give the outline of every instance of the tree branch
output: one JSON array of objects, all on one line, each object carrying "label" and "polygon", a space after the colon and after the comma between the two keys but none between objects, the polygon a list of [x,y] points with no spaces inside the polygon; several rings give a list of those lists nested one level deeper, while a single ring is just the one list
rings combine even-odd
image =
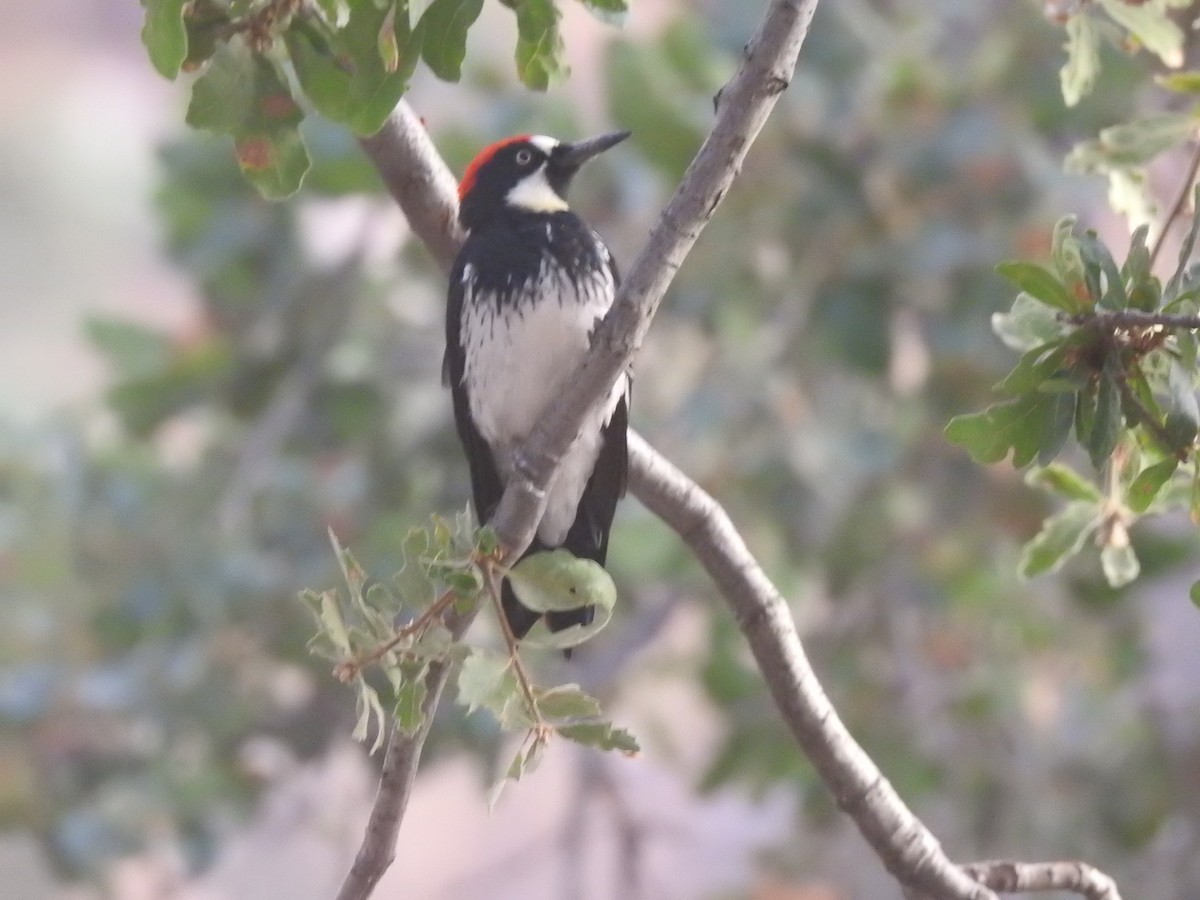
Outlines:
[{"label": "tree branch", "polygon": [[1090,900],[1121,900],[1115,882],[1106,874],[1084,863],[1071,861],[1028,863],[1006,860],[970,863],[963,867],[972,877],[996,891],[1005,893],[1066,891],[1078,894]]},{"label": "tree branch", "polygon": [[810,666],[786,602],[754,559],[728,515],[716,501],[634,433],[630,433],[631,486],[640,500],[682,537],[721,590],[749,644],[770,691],[786,723],[846,813],[850,815],[889,870],[902,883],[939,898],[995,898],[946,857],[936,839],[910,811],[862,748],[856,743],[837,714]]},{"label": "tree branch", "polygon": [[1167,330],[1193,330],[1200,329],[1200,316],[1154,312],[1146,312],[1134,309],[1112,310],[1103,310],[1064,316],[1063,320],[1074,325],[1090,325],[1110,333],[1119,330],[1137,328],[1160,327]]},{"label": "tree branch", "polygon": [[[995,862],[959,868],[946,857],[938,842],[907,807],[840,721],[809,664],[785,601],[760,568],[721,506],[635,433],[629,433],[631,491],[685,540],[716,582],[744,632],[785,721],[834,794],[896,878],[921,895],[947,900],[996,900],[994,889],[1040,890],[1046,867],[1075,867],[1080,879],[1056,882],[1096,900],[1120,900],[1113,885],[1108,893],[1086,893],[1108,877],[1081,863],[1001,864],[1022,874],[1013,882]],[[777,2],[773,2],[756,37],[748,45],[742,69],[718,96],[718,120],[632,269],[583,366],[528,440],[517,461],[518,471],[493,522],[505,547],[523,549],[535,527],[557,459],[573,439],[588,408],[602,397],[639,347],[668,283],[732,180],[776,97],[787,84],[816,2]],[[362,141],[418,235],[444,267],[449,265],[462,238],[453,215],[456,184],[419,121],[403,103],[381,132]],[[396,775],[404,764],[415,769],[427,728],[412,739],[393,734],[371,824],[354,868],[371,859],[381,867],[364,892],[347,891],[354,869],[338,900],[362,900],[391,860],[398,827],[413,778]],[[390,825],[390,836],[374,828],[377,819]]]},{"label": "tree branch", "polygon": [[[393,725],[390,730],[377,793],[359,850],[335,900],[367,900],[394,859],[399,828],[410,798],[421,754],[444,688],[453,667],[451,661],[435,661],[430,663],[425,681],[427,694],[422,705],[423,722],[415,735],[406,736]],[[471,616],[464,616],[450,611],[445,621],[454,639],[460,639],[471,622]]]},{"label": "tree branch", "polygon": [[376,797],[359,851],[337,895],[337,900],[364,900],[369,897],[394,859],[399,827],[407,807],[418,767],[419,758],[451,667],[450,662],[432,662],[426,679],[427,693],[423,706],[424,719],[416,734],[411,737],[404,736],[395,726],[391,728]]}]

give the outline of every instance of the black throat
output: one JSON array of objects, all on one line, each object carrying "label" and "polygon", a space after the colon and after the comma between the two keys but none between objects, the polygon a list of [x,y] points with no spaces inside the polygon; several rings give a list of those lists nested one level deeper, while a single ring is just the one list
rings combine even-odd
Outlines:
[{"label": "black throat", "polygon": [[485,224],[471,231],[459,257],[460,263],[471,265],[472,296],[477,299],[494,299],[499,308],[539,298],[538,286],[544,281],[550,280],[580,285],[587,285],[611,265],[607,251],[593,231],[572,211],[537,212],[507,206]]}]

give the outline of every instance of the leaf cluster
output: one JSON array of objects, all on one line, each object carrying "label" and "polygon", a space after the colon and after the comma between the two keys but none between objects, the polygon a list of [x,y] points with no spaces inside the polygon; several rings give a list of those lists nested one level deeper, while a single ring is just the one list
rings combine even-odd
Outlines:
[{"label": "leaf cluster", "polygon": [[[1101,49],[1105,43],[1124,52],[1148,51],[1167,69],[1178,70],[1184,61],[1184,33],[1171,14],[1190,4],[1188,0],[1149,0],[1135,4],[1119,0],[1078,3],[1065,20],[1067,60],[1060,73],[1063,98],[1072,107],[1091,92],[1101,72]],[[1127,215],[1133,227],[1152,222],[1157,209],[1147,181],[1146,165],[1156,156],[1185,142],[1196,130],[1199,112],[1195,106],[1189,109],[1155,114],[1102,129],[1096,138],[1078,143],[1065,160],[1068,171],[1103,175],[1109,181],[1109,201],[1114,210]],[[1200,93],[1200,71],[1171,71],[1156,77],[1159,84],[1173,91],[1194,97]]]},{"label": "leaf cluster", "polygon": [[[312,652],[335,662],[335,676],[355,687],[358,715],[353,737],[364,742],[373,733],[372,753],[380,747],[392,720],[403,735],[416,735],[425,725],[429,716],[427,679],[432,665],[457,665],[457,700],[469,713],[487,709],[504,730],[525,733],[519,751],[490,795],[494,803],[506,781],[516,780],[536,767],[550,738],[555,734],[587,746],[633,754],[639,751],[633,736],[604,719],[599,702],[573,684],[544,688],[533,685],[506,626],[507,653],[469,645],[454,634],[442,618],[452,612],[465,622],[487,600],[502,617],[496,579],[501,573],[510,579],[521,603],[538,612],[563,611],[593,605],[598,612],[593,623],[527,642],[536,646],[572,647],[592,637],[607,625],[616,599],[615,585],[601,566],[561,550],[531,554],[509,569],[501,566],[495,535],[489,527],[476,528],[465,511],[449,521],[435,515],[428,526],[410,529],[402,544],[404,566],[388,581],[373,581],[331,531],[330,537],[344,580],[345,592],[304,590],[300,597],[316,618],[318,629],[309,646]],[[386,694],[367,675],[376,668],[387,682]]]},{"label": "leaf cluster", "polygon": [[[482,12],[484,0],[433,0],[425,4],[399,0],[146,0],[142,39],[155,69],[171,80],[182,71],[197,72],[186,121],[195,128],[233,137],[236,157],[244,176],[269,198],[283,198],[297,191],[310,165],[309,153],[297,128],[305,114],[302,104],[364,136],[376,132],[404,93],[420,60],[442,80],[460,80],[468,33]],[[561,11],[553,0],[505,0],[517,17],[516,71],[526,86],[542,91],[567,75],[560,29]],[[627,0],[583,0],[584,5],[606,21],[621,22],[627,11]]]},{"label": "leaf cluster", "polygon": [[[1006,344],[1024,353],[1013,370],[995,387],[1005,398],[982,411],[953,418],[946,428],[946,438],[966,449],[978,463],[997,463],[1009,455],[1018,469],[1037,461],[1029,482],[1069,501],[1025,547],[1020,568],[1026,578],[1056,570],[1093,536],[1100,547],[1103,569],[1110,586],[1122,586],[1138,576],[1139,564],[1129,538],[1129,527],[1141,516],[1185,506],[1200,523],[1200,477],[1195,455],[1200,413],[1196,397],[1198,341],[1194,315],[1200,307],[1200,281],[1189,263],[1200,226],[1198,215],[1182,247],[1176,271],[1164,287],[1151,272],[1146,226],[1135,231],[1126,261],[1119,268],[1108,249],[1091,231],[1077,236],[1071,216],[1060,221],[1054,231],[1051,268],[1020,260],[1001,263],[996,270],[1021,289],[1009,313],[994,315],[993,328]],[[1072,438],[1089,459],[1098,479],[1094,482],[1058,459]]]}]

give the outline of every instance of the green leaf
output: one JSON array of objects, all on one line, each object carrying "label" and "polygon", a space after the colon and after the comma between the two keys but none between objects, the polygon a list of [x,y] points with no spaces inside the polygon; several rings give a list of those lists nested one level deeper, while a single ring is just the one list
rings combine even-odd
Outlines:
[{"label": "green leaf", "polygon": [[448,586],[461,598],[474,598],[479,596],[483,585],[482,578],[475,568],[449,572],[445,579]]},{"label": "green leaf", "polygon": [[492,785],[487,796],[487,802],[489,811],[493,809],[507,783],[519,781],[522,776],[532,773],[536,769],[542,758],[547,742],[545,738],[539,735],[534,735],[526,739],[529,743],[528,747],[520,749],[511,762],[504,776]]},{"label": "green leaf", "polygon": [[1021,352],[1025,352],[1054,342],[1069,332],[1071,327],[1059,319],[1057,313],[1047,305],[1022,292],[1018,294],[1010,310],[1006,313],[994,313],[991,320],[993,331],[1008,347]]},{"label": "green leaf", "polygon": [[288,196],[298,190],[311,161],[296,128],[304,115],[293,99],[286,80],[273,61],[250,51],[242,41],[220,45],[207,68],[193,86],[187,117],[188,125],[215,133],[234,136],[237,159],[245,177],[267,197],[276,199]]},{"label": "green leaf", "polygon": [[1081,283],[1084,279],[1084,265],[1078,239],[1072,234],[1077,218],[1071,214],[1059,219],[1053,228],[1051,256],[1056,271],[1062,282],[1069,287]]},{"label": "green leaf", "polygon": [[1164,421],[1164,428],[1172,443],[1172,449],[1190,451],[1200,430],[1200,409],[1191,377],[1178,363],[1172,362],[1168,371],[1167,387],[1168,391],[1168,411]]},{"label": "green leaf", "polygon": [[1061,343],[1042,345],[1024,353],[1012,371],[996,386],[996,390],[1011,396],[1020,396],[1039,389],[1046,380],[1061,373],[1066,357],[1066,347]]},{"label": "green leaf", "polygon": [[632,734],[607,722],[575,724],[561,727],[556,730],[559,735],[575,742],[605,751],[617,750],[629,756],[637,756],[640,752],[640,748]]},{"label": "green leaf", "polygon": [[671,64],[666,54],[655,47],[615,42],[610,51],[606,68],[609,113],[615,123],[633,132],[632,142],[643,155],[669,179],[676,180],[681,177],[704,137],[702,122],[692,101],[695,91]]},{"label": "green leaf", "polygon": [[[1093,233],[1088,232],[1079,239],[1080,248],[1085,265],[1085,275],[1097,299],[1097,305],[1109,310],[1124,310],[1128,305],[1124,284],[1120,271],[1107,247],[1097,239]],[[1103,284],[1100,277],[1103,273]]]},{"label": "green leaf", "polygon": [[1195,606],[1196,605],[1200,609],[1200,580],[1197,580],[1191,587],[1189,591],[1189,597]]},{"label": "green leaf", "polygon": [[1100,506],[1093,502],[1077,501],[1069,504],[1060,512],[1044,521],[1041,531],[1023,547],[1018,571],[1023,578],[1030,578],[1056,571],[1070,557],[1079,552],[1087,538],[1100,523]]},{"label": "green leaf", "polygon": [[141,39],[156,70],[171,81],[176,78],[184,61],[188,55],[188,35],[184,20],[184,12],[188,0],[142,0],[145,7],[145,19],[141,34]]},{"label": "green leaf", "polygon": [[357,695],[356,699],[357,713],[357,721],[352,733],[353,739],[361,743],[365,742],[370,732],[372,722],[375,722],[375,738],[368,754],[373,755],[382,745],[387,730],[384,726],[386,720],[384,710],[377,692],[360,676],[356,682]]},{"label": "green leaf", "polygon": [[486,525],[479,528],[476,534],[475,540],[476,550],[479,554],[486,556],[492,555],[498,549],[498,537],[495,531],[491,526]]},{"label": "green leaf", "polygon": [[603,715],[599,701],[582,691],[577,685],[569,684],[538,692],[536,696],[538,709],[544,719],[553,722],[567,722],[575,720],[593,720]]},{"label": "green leaf", "polygon": [[1200,93],[1200,71],[1194,70],[1166,73],[1155,75],[1156,83],[1170,90],[1183,93]]},{"label": "green leaf", "polygon": [[144,377],[163,370],[170,365],[173,353],[171,340],[166,334],[134,322],[110,318],[90,317],[85,322],[85,330],[90,341],[106,356],[116,372],[123,377],[135,378]]},{"label": "green leaf", "polygon": [[581,0],[584,6],[596,17],[608,24],[619,27],[624,25],[628,16],[629,8],[628,0]]},{"label": "green leaf", "polygon": [[518,598],[524,605],[537,612],[562,611],[593,605],[595,612],[593,619],[588,625],[577,625],[552,633],[540,621],[523,640],[524,645],[542,648],[567,649],[583,643],[605,628],[611,619],[616,599],[616,590],[611,578],[603,567],[593,561],[578,559],[568,551],[561,549],[533,554],[519,562],[507,575]]},{"label": "green leaf", "polygon": [[616,589],[611,577],[602,566],[592,560],[577,558],[565,548],[531,554],[524,558],[508,571],[507,575],[520,602],[531,610],[541,613],[571,610],[593,605],[610,609],[615,605]]},{"label": "green leaf", "polygon": [[351,113],[350,100],[353,80],[351,74],[338,64],[328,48],[320,47],[316,37],[297,23],[283,35],[299,83],[305,94],[322,115],[334,122],[346,123]]},{"label": "green leaf", "polygon": [[218,45],[225,42],[231,22],[229,9],[221,6],[216,0],[192,0],[185,6],[186,16],[184,21],[187,33],[187,55],[181,67],[184,72],[195,72],[214,55]]},{"label": "green leaf", "polygon": [[1069,313],[1076,313],[1083,311],[1083,304],[1073,297],[1051,272],[1034,263],[1019,261],[1007,261],[996,265],[995,271],[1015,284],[1024,292],[1048,305]]},{"label": "green leaf", "polygon": [[1101,558],[1102,568],[1107,582],[1111,588],[1120,588],[1135,580],[1140,572],[1140,563],[1132,546],[1127,542],[1118,546],[1106,545],[1101,550]]},{"label": "green leaf", "polygon": [[294,130],[281,130],[238,138],[235,142],[235,151],[239,165],[245,177],[268,199],[283,199],[297,193],[312,162],[298,132]]},{"label": "green leaf", "polygon": [[1142,227],[1153,222],[1157,216],[1157,202],[1150,188],[1149,180],[1144,167],[1115,167],[1107,170],[1108,186],[1108,202],[1113,211],[1125,216],[1132,227]]},{"label": "green leaf", "polygon": [[1101,375],[1097,390],[1096,412],[1091,431],[1085,443],[1092,463],[1097,469],[1101,469],[1108,460],[1119,438],[1124,419],[1122,411],[1120,394],[1116,379],[1110,367],[1106,366]]},{"label": "green leaf", "polygon": [[499,717],[510,699],[520,696],[520,687],[512,668],[511,659],[507,656],[476,648],[462,663],[457,682],[458,701],[467,707],[469,713],[483,707]]},{"label": "green leaf", "polygon": [[1070,500],[1084,500],[1098,503],[1102,498],[1102,493],[1094,484],[1086,480],[1072,469],[1061,463],[1053,463],[1049,465],[1031,469],[1025,479],[1027,484],[1058,495]]},{"label": "green leaf", "polygon": [[1061,89],[1066,106],[1075,106],[1082,98],[1090,93],[1100,70],[1099,49],[1099,34],[1092,16],[1085,11],[1071,16],[1066,23],[1067,42],[1065,46],[1068,58],[1060,72]]},{"label": "green leaf", "polygon": [[953,418],[944,430],[947,439],[967,450],[977,463],[994,463],[1000,461],[1011,451],[1015,468],[1022,468],[1035,458],[1044,463],[1050,462],[1062,448],[1070,429],[1075,409],[1075,395],[1070,393],[1032,393],[1020,398],[991,406],[981,413],[963,415]]},{"label": "green leaf", "polygon": [[1122,26],[1146,48],[1157,55],[1168,67],[1179,67],[1183,61],[1183,33],[1169,16],[1165,5],[1151,2],[1132,3],[1127,0],[1100,0],[1101,5],[1112,19]]},{"label": "green leaf", "polygon": [[483,0],[435,0],[427,8],[421,19],[424,35],[421,47],[421,55],[434,74],[446,81],[457,82],[461,77],[461,66],[466,53],[466,43],[468,31],[482,11]]},{"label": "green leaf", "polygon": [[1182,142],[1192,134],[1197,124],[1197,119],[1191,112],[1185,113],[1161,113],[1130,122],[1111,126],[1100,131],[1097,151],[1109,164],[1126,166],[1143,164],[1164,151]]},{"label": "green leaf", "polygon": [[413,527],[405,536],[400,547],[403,560],[401,568],[393,577],[392,581],[403,605],[411,610],[422,611],[432,605],[437,596],[436,587],[429,575],[423,560],[429,549],[429,534],[425,528]]},{"label": "green leaf", "polygon": [[423,675],[426,670],[422,666],[417,674],[404,680],[397,691],[394,712],[397,727],[405,735],[410,737],[416,734],[424,723],[423,705],[427,695],[427,686]]},{"label": "green leaf", "polygon": [[[339,62],[344,63],[351,76],[346,114],[341,118],[359,135],[370,135],[378,131],[403,94],[420,58],[425,29],[424,17],[410,33],[407,13],[393,12],[393,2],[378,3],[369,1],[352,4],[346,25],[336,34],[336,48]],[[390,20],[395,33],[396,63],[394,71],[380,54],[380,34]]]},{"label": "green leaf", "polygon": [[1133,481],[1127,491],[1127,506],[1138,515],[1146,512],[1175,472],[1178,466],[1178,459],[1171,458],[1143,469]]},{"label": "green leaf", "polygon": [[1149,224],[1142,224],[1131,235],[1130,248],[1121,272],[1129,285],[1129,303],[1131,307],[1145,311],[1153,311],[1159,307],[1161,288],[1151,269],[1150,253],[1147,244]]},{"label": "green leaf", "polygon": [[515,55],[516,68],[521,81],[530,89],[543,91],[566,76],[568,71],[563,61],[563,45],[559,30],[560,13],[553,0],[519,0],[515,10],[517,18],[518,38]]}]

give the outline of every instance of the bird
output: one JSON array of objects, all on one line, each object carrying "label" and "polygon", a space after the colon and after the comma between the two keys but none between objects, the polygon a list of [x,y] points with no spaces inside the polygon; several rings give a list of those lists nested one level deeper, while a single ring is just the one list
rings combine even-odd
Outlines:
[{"label": "bird", "polygon": [[[491,519],[513,470],[513,455],[582,362],[596,326],[612,305],[619,281],[618,267],[602,238],[569,207],[566,193],[583,164],[629,137],[629,131],[619,131],[571,143],[542,135],[516,135],[485,147],[466,168],[458,188],[458,219],[466,234],[449,276],[443,380],[451,389],[456,429],[469,465],[474,509],[481,524]],[[523,555],[563,547],[577,557],[605,564],[611,527],[618,500],[626,491],[628,463],[627,438],[631,380],[623,371],[602,403],[592,412],[559,465],[532,543]],[[542,616],[521,604],[507,578],[501,584],[501,609],[515,639],[522,639]],[[546,625],[552,633],[594,621],[594,606],[547,613]]]}]

